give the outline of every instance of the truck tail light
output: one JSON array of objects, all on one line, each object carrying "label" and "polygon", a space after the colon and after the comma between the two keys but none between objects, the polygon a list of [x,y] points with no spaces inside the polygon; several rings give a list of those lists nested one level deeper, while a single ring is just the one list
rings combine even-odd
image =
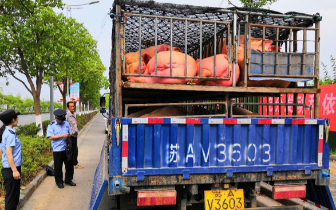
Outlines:
[{"label": "truck tail light", "polygon": [[171,190],[167,191],[138,191],[137,198],[137,206],[145,206],[164,205],[176,205],[176,190]]},{"label": "truck tail light", "polygon": [[306,196],[306,186],[304,185],[297,185],[293,186],[274,186],[273,189],[273,199],[281,199],[298,198],[305,198]]}]

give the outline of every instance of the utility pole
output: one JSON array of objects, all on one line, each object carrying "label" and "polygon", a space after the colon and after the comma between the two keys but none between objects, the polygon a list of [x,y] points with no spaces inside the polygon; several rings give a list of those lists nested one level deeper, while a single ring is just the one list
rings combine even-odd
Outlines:
[{"label": "utility pole", "polygon": [[54,96],[53,81],[53,76],[50,76],[50,120],[51,122],[54,118],[53,112],[54,110]]},{"label": "utility pole", "polygon": [[[90,5],[95,4],[100,2],[98,1],[94,1],[92,2],[87,3],[83,4],[71,5],[66,4],[67,13],[67,17],[72,17],[71,16],[71,9],[80,9],[84,8],[80,6]],[[68,78],[66,79],[67,83],[67,87],[66,100],[69,101],[70,101],[70,79]],[[81,111],[81,108],[78,109]],[[79,106],[80,108],[80,104],[79,102]],[[80,103],[80,98],[79,101]],[[70,13],[70,16],[69,15]]]}]

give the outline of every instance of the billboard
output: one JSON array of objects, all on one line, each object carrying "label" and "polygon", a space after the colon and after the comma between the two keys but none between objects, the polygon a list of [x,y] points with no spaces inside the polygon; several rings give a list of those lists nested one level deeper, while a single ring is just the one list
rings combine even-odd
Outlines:
[{"label": "billboard", "polygon": [[76,83],[70,83],[70,101],[73,102],[79,102],[79,90],[80,92],[79,87],[80,87],[78,82]]}]

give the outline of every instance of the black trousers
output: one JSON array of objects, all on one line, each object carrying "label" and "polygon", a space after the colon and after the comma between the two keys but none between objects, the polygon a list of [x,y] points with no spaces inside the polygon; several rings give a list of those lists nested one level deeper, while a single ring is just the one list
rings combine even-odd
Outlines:
[{"label": "black trousers", "polygon": [[73,148],[72,157],[73,164],[74,166],[78,164],[78,148],[77,141],[77,137],[75,137],[71,136],[72,142],[72,150]]},{"label": "black trousers", "polygon": [[54,170],[55,180],[56,184],[61,183],[63,183],[63,173],[62,168],[64,162],[65,165],[65,181],[67,182],[73,180],[74,168],[72,161],[68,161],[66,155],[66,151],[62,151],[60,152],[53,152],[54,164]]},{"label": "black trousers", "polygon": [[[11,168],[2,168],[1,172],[4,180],[4,183],[6,192],[5,199],[5,210],[16,210],[19,202],[20,192],[20,187],[21,179],[18,180],[14,179],[13,174],[13,172]],[[20,165],[17,169],[21,176],[21,169]]]}]

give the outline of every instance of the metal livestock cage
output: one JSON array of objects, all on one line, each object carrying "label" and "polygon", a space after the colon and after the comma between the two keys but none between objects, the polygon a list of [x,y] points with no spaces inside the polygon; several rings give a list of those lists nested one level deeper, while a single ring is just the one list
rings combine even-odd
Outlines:
[{"label": "metal livestock cage", "polygon": [[[245,108],[253,106],[261,106],[264,102],[257,98],[266,97],[280,98],[284,94],[294,94],[294,100],[291,105],[286,98],[286,103],[273,103],[272,106],[290,106],[294,103],[294,113],[289,117],[304,117],[305,115],[297,115],[297,107],[303,107],[306,114],[306,107],[307,94],[314,94],[315,101],[314,112],[314,117],[318,119],[319,89],[319,31],[321,17],[317,14],[309,15],[295,12],[281,13],[269,10],[244,8],[228,8],[228,9],[157,3],[153,1],[116,0],[110,14],[113,19],[112,44],[110,74],[112,109],[112,115],[116,117],[127,116],[124,114],[140,109],[134,108],[138,104],[149,104],[188,103],[195,103],[221,101],[225,102],[227,106],[237,106]],[[169,75],[158,75],[157,65],[157,47],[161,44],[166,44],[170,46],[170,64],[172,63],[172,47],[178,47],[185,55],[185,61],[188,54],[195,59],[199,59],[200,75],[202,75],[202,58],[214,56],[214,72],[213,77],[192,76],[188,78],[186,65],[184,76],[173,76],[171,64]],[[151,75],[143,75],[139,64],[139,72],[131,74],[126,72],[125,55],[131,52],[137,52],[140,60],[142,54],[141,50],[150,46],[155,46],[155,73]],[[198,79],[227,80],[239,74],[239,70],[236,66],[238,53],[243,46],[244,67],[240,71],[239,85],[233,79],[231,86],[213,86],[197,85],[193,82]],[[131,76],[135,77],[178,78],[184,78],[189,81],[185,84],[156,84],[131,82],[126,79]],[[221,77],[216,76],[216,59],[225,49],[228,56],[228,75]],[[277,87],[249,86],[248,81],[268,81],[270,80],[291,82],[288,88]],[[261,40],[262,45],[259,51],[250,48],[254,39]],[[223,106],[221,116],[225,114],[229,117],[233,115],[228,108]],[[265,51],[268,40],[273,41],[271,47],[275,51]],[[298,94],[303,94],[302,102],[298,103]],[[237,104],[237,102],[251,102],[255,104]],[[313,86],[306,85],[309,80],[313,80]],[[303,82],[299,87],[296,82]],[[287,113],[278,116],[289,116]],[[126,110],[133,105],[133,109]],[[302,35],[302,39],[298,37]]]}]

